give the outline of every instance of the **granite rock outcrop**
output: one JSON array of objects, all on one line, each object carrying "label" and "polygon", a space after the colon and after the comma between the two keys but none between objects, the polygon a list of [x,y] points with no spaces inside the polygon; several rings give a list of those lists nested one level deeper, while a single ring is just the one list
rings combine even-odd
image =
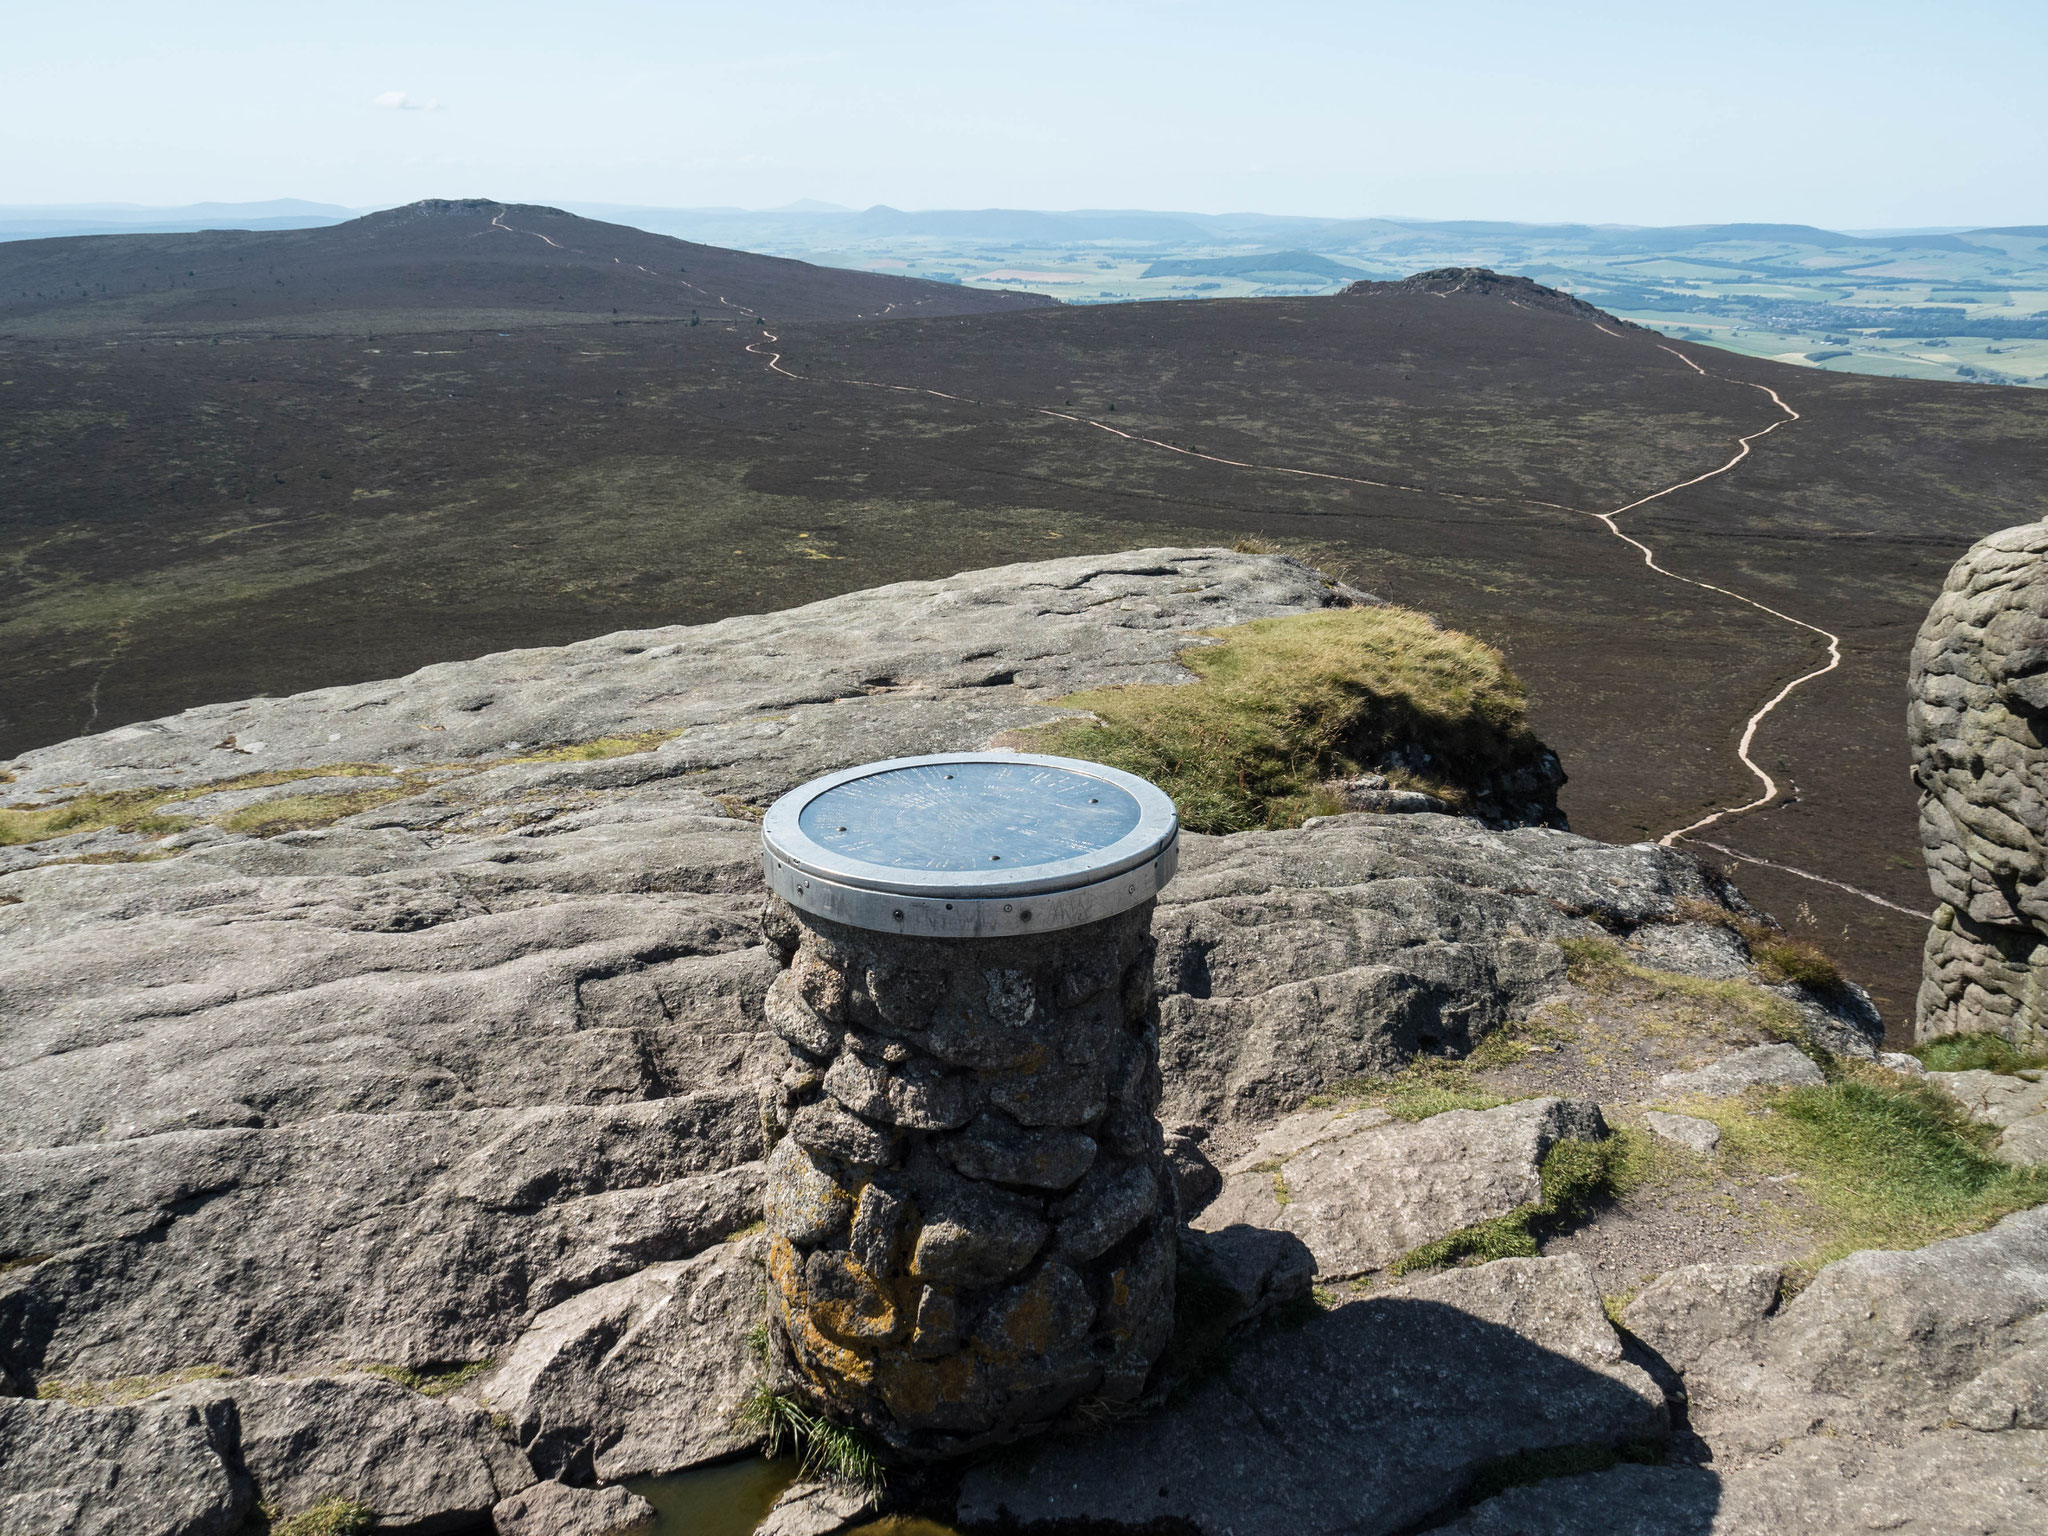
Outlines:
[{"label": "granite rock outcrop", "polygon": [[1995,1031],[2028,1048],[2048,1047],[2048,726],[2048,521],[2003,530],[1980,541],[1954,567],[1923,625],[1912,652],[1908,728],[1920,798],[1921,840],[1937,908],[1926,943],[1915,1027],[1919,1039],[1957,1032]]},{"label": "granite rock outcrop", "polygon": [[[857,1018],[828,1042],[775,998],[790,935],[763,898],[754,807],[815,773],[888,754],[968,749],[1052,715],[1051,698],[1083,687],[1184,678],[1174,658],[1193,630],[1363,600],[1291,561],[1219,551],[1149,550],[905,584],[784,613],[451,664],[396,681],[208,708],[43,749],[7,766],[16,803],[47,807],[93,792],[240,794],[375,772],[385,803],[277,836],[236,831],[244,800],[175,833],[112,824],[0,849],[0,1437],[6,1528],[233,1533],[254,1504],[274,1423],[304,1422],[310,1447],[417,1421],[467,1471],[365,1488],[416,1524],[529,1523],[564,1497],[523,1477],[602,1484],[727,1456],[752,1442],[731,1411],[758,1378],[773,1225],[806,1213],[765,1207],[766,1158],[806,1144],[760,1114],[763,1092],[833,1158],[869,1153],[889,1114],[957,1118],[946,1172],[1062,1194],[1093,1176],[1086,1125],[1039,1124],[860,1067],[889,1036]],[[1684,852],[1424,812],[1333,816],[1294,830],[1183,839],[1181,871],[1151,915],[1163,1138],[1138,1155],[1161,1212],[1213,1196],[1222,1164],[1316,1096],[1428,1057],[1459,1058],[1567,985],[1566,944],[1624,938],[1675,973],[1748,976],[1741,940],[1701,914],[1747,910],[1722,877]],[[1482,1466],[1564,1445],[1617,1447],[1663,1435],[1667,1398],[1623,1353],[1582,1270],[1559,1258],[1457,1271],[1300,1320],[1315,1261],[1294,1233],[1229,1223],[1187,1238],[1192,1263],[1237,1323],[1272,1318],[1223,1373],[1195,1388],[1201,1434],[1159,1421],[1142,1442],[1191,1500],[1214,1490],[1197,1451],[1239,1444],[1254,1487],[1297,1435],[1307,1482],[1341,1461],[1345,1498],[1388,1501],[1390,1528],[1444,1507]],[[1974,1418],[2031,1424],[2030,1357],[2001,1343],[1947,1390]],[[1831,1050],[1873,1056],[1875,1018],[1854,998],[1780,993]],[[785,1101],[786,1029],[810,1039],[872,1116],[828,1113],[838,1091]],[[577,1519],[639,1518],[636,1505],[572,1498]],[[444,1399],[387,1396],[435,1375],[463,1383]],[[816,1221],[856,1227],[820,1184]],[[1963,1332],[2002,1339],[2026,1323],[1982,1318]],[[1303,1390],[1277,1434],[1261,1412]],[[1399,1387],[1377,1407],[1367,1373]]]}]

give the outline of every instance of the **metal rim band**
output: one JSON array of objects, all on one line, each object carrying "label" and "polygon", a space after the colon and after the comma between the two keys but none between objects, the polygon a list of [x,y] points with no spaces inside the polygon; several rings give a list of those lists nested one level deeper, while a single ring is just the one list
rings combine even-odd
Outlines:
[{"label": "metal rim band", "polygon": [[798,910],[860,929],[935,938],[994,938],[1058,931],[1098,921],[1155,898],[1177,871],[1178,831],[1150,862],[1086,885],[1033,893],[1007,893],[990,897],[906,895],[841,884],[798,868],[770,848],[764,848],[764,872],[771,890]]}]

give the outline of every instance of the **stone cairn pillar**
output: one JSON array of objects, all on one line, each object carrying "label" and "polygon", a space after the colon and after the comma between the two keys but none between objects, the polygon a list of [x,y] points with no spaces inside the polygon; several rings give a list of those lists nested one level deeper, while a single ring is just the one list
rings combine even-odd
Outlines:
[{"label": "stone cairn pillar", "polygon": [[785,1368],[815,1402],[907,1459],[946,1456],[1035,1431],[1083,1397],[1125,1403],[1140,1397],[1171,1335],[1178,1218],[1156,1113],[1161,1089],[1149,924],[1156,892],[1173,874],[1178,830],[1170,800],[1145,781],[1093,764],[1005,752],[892,760],[814,781],[779,800],[764,822],[764,865],[774,892],[769,925],[789,964],[767,993],[767,1019],[778,1041],[766,1091],[772,1335]]},{"label": "stone cairn pillar", "polygon": [[2048,745],[2048,521],[2003,530],[1980,541],[1955,565],[1918,636],[1910,667],[1909,732],[1921,798],[1920,837],[1938,909],[1925,947],[1916,1021],[1918,1040],[1956,1032],[1993,1031],[2029,1048],[2048,1047]]}]

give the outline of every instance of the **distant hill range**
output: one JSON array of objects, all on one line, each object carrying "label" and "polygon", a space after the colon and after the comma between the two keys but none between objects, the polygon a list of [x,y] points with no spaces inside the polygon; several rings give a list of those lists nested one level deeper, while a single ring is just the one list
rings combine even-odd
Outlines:
[{"label": "distant hill range", "polygon": [[[881,204],[859,211],[807,198],[759,211],[730,207],[681,208],[616,204],[576,204],[573,211],[653,231],[713,240],[730,239],[751,228],[865,239],[902,237],[1057,245],[1092,242],[1173,247],[1260,239],[1288,247],[1270,254],[1297,260],[1317,249],[1404,234],[1566,242],[1609,254],[1650,254],[1724,243],[1777,243],[1826,249],[1971,250],[1970,236],[2048,237],[2048,226],[2009,226],[1878,235],[1844,233],[1804,224],[1748,223],[1646,226],[1377,218],[1343,219],[1251,213],[1212,214],[1134,210],[949,209],[905,211]],[[279,198],[255,203],[209,203],[164,207],[118,204],[0,206],[0,242],[65,235],[323,227],[353,220],[357,211],[329,204]],[[1317,270],[1290,265],[1284,271]]]},{"label": "distant hill range", "polygon": [[1337,219],[1255,213],[1214,214],[1128,210],[1051,211],[1000,209],[902,211],[882,204],[859,212],[794,206],[758,212],[734,208],[687,209],[590,204],[584,210],[647,227],[702,238],[741,239],[770,232],[786,238],[844,239],[929,238],[980,244],[1004,242],[1054,246],[1093,242],[1168,248],[1258,241],[1283,247],[1289,257],[1409,236],[1433,239],[1525,240],[1613,255],[1665,253],[1718,244],[1783,244],[1821,249],[1970,250],[1970,236],[2041,235],[2034,226],[1858,235],[1802,224],[1742,222],[1672,226],[1591,225],[1384,218]]},{"label": "distant hill range", "polygon": [[1153,262],[1144,271],[1142,277],[1189,276],[1241,277],[1272,284],[1292,282],[1321,284],[1359,278],[1360,268],[1306,251],[1290,250],[1208,258],[1168,258]]},{"label": "distant hill range", "polygon": [[248,203],[207,203],[162,207],[122,204],[0,206],[0,241],[107,233],[185,232],[213,228],[242,229],[288,229],[326,226],[356,217],[356,210],[293,199]]},{"label": "distant hill range", "polygon": [[811,320],[970,314],[1048,306],[1056,301],[1031,293],[994,293],[925,280],[815,266],[799,261],[707,246],[541,206],[476,200],[428,200],[319,228],[98,235],[0,243],[0,331],[196,331],[264,325],[327,330],[358,324],[394,329],[507,323],[717,319]]}]

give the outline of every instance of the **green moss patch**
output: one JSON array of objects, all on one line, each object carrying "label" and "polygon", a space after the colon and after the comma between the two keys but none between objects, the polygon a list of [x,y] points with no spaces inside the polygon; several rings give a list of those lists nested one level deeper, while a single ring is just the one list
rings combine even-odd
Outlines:
[{"label": "green moss patch", "polygon": [[203,1380],[230,1379],[234,1373],[224,1368],[211,1365],[199,1365],[151,1375],[139,1375],[103,1381],[80,1379],[46,1378],[37,1384],[36,1395],[39,1399],[61,1401],[80,1407],[116,1406],[136,1401],[172,1387]]},{"label": "green moss patch", "polygon": [[285,1518],[275,1506],[265,1504],[261,1509],[261,1528],[267,1530],[269,1536],[364,1536],[376,1527],[376,1514],[367,1504],[339,1497],[327,1497],[300,1513]]},{"label": "green moss patch", "polygon": [[[84,794],[52,805],[0,807],[0,845],[19,845],[96,830],[163,836],[209,821],[229,831],[264,837],[325,826],[453,779],[508,765],[602,760],[648,752],[681,733],[670,730],[603,737],[499,758],[408,767],[356,762],[252,773],[221,780],[164,788]],[[312,778],[397,778],[399,783],[275,798],[219,817],[195,818],[178,813],[182,803],[221,792],[276,787]],[[125,862],[129,856],[110,853],[86,861]]]},{"label": "green moss patch", "polygon": [[385,1363],[359,1364],[356,1369],[383,1377],[422,1395],[437,1398],[458,1390],[491,1370],[496,1362],[491,1358],[446,1365],[415,1368]]},{"label": "green moss patch", "polygon": [[1490,773],[1536,760],[1543,749],[1527,728],[1525,691],[1498,651],[1410,610],[1384,605],[1281,617],[1213,631],[1179,656],[1197,680],[1185,685],[1135,685],[1083,691],[1056,701],[1093,717],[1059,720],[1020,734],[1031,749],[1109,764],[1145,776],[1170,793],[1187,828],[1209,834],[1296,826],[1309,817],[1343,809],[1326,783],[1373,769],[1396,747],[1430,754],[1427,775],[1388,773],[1462,808]]},{"label": "green moss patch", "polygon": [[1991,1033],[1962,1033],[1936,1037],[1911,1048],[1911,1052],[1929,1071],[1985,1070],[2009,1075],[2023,1070],[2048,1066],[2048,1054],[2021,1050],[2003,1036]]}]

